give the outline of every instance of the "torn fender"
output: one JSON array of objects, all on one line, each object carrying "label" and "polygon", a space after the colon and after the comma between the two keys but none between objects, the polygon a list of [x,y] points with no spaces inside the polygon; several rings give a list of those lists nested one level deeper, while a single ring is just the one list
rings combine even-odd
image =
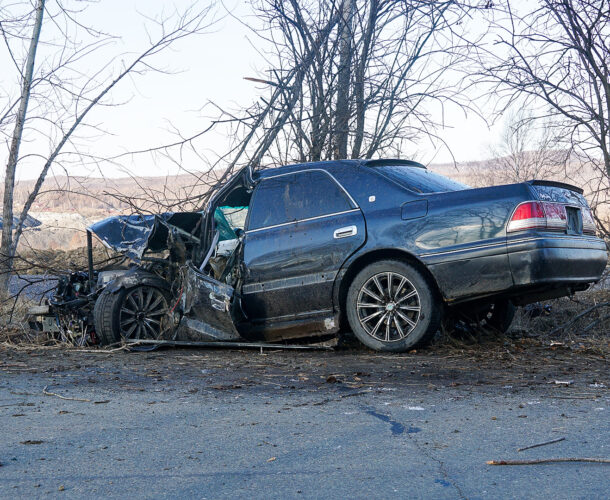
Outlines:
[{"label": "torn fender", "polygon": [[147,271],[137,268],[132,268],[109,283],[107,289],[109,292],[114,293],[122,289],[128,289],[138,285],[152,286],[167,291],[171,288],[167,281],[156,275]]}]

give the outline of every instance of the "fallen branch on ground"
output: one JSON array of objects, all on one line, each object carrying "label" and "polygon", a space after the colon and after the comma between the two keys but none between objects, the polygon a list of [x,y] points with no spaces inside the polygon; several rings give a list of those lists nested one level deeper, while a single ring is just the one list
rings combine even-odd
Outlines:
[{"label": "fallen branch on ground", "polygon": [[552,335],[562,330],[564,330],[570,326],[576,323],[579,319],[593,311],[602,307],[610,305],[610,302],[603,302],[590,307],[581,313],[573,317],[571,320],[564,324],[557,327],[550,332],[549,335]]},{"label": "fallen branch on ground", "polygon": [[140,345],[137,343],[133,343],[135,344],[127,345],[125,344],[115,348],[109,349],[107,345],[106,348],[98,349],[73,349],[74,352],[84,353],[101,354],[107,354],[116,352],[121,351],[127,351],[135,345]]},{"label": "fallen branch on ground", "polygon": [[600,458],[549,458],[547,459],[517,460],[491,460],[486,462],[486,464],[491,465],[528,465],[550,463],[573,462],[605,463],[610,464],[610,459]]},{"label": "fallen branch on ground", "polygon": [[606,321],[610,319],[610,315],[607,315],[603,317],[596,320],[592,322],[584,328],[583,328],[582,332],[585,333],[589,331],[601,323]]},{"label": "fallen branch on ground", "polygon": [[68,400],[84,402],[92,402],[92,400],[80,398],[65,397],[56,393],[51,392],[47,391],[47,386],[45,386],[42,391],[44,395],[50,396],[54,396],[64,400]]},{"label": "fallen branch on ground", "polygon": [[565,440],[565,437],[561,437],[556,439],[540,443],[516,449],[519,452],[530,449],[547,445],[556,443]]}]

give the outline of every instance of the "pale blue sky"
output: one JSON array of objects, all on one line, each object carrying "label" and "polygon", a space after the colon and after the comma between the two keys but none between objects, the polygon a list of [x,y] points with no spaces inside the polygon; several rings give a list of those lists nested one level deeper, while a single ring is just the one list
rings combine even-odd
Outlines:
[{"label": "pale blue sky", "polygon": [[[172,141],[170,123],[186,135],[208,127],[212,108],[202,108],[209,100],[238,111],[267,92],[242,77],[260,75],[266,64],[251,43],[261,43],[238,20],[228,15],[221,5],[216,9],[219,20],[206,34],[183,40],[155,60],[157,65],[175,73],[170,75],[152,73],[121,84],[113,95],[114,102],[129,101],[122,106],[96,109],[88,121],[99,124],[112,135],[98,135],[88,148],[92,154],[111,155],[129,150],[142,149]],[[98,53],[99,62],[114,54],[139,51],[146,42],[146,23],[141,14],[154,17],[165,10],[168,14],[175,9],[181,10],[192,2],[177,0],[103,0],[88,7],[84,21],[120,37],[118,41]],[[448,108],[445,115],[446,129],[439,131],[458,161],[479,160],[489,156],[489,146],[496,141],[501,127],[496,125],[491,131],[481,119],[473,115],[467,117],[459,110]],[[125,165],[133,175],[165,175],[175,173],[175,166],[159,160],[156,166],[147,156],[139,156]],[[451,153],[441,145],[434,147],[423,141],[419,146],[406,153],[411,153],[424,163],[451,162]],[[225,5],[239,19],[245,20],[252,15],[245,1],[226,0]],[[220,153],[226,146],[226,138],[219,134],[211,134],[203,143],[204,149]],[[37,176],[37,165],[34,161],[22,169],[18,176],[23,179]],[[103,174],[107,176],[121,176],[126,174],[120,167],[105,166]],[[14,86],[15,76],[1,72],[0,83],[3,87]],[[77,167],[70,173],[77,174],[100,175],[93,169],[86,170]],[[197,160],[189,158],[188,169],[197,170]],[[0,155],[2,165],[6,165],[6,148],[1,148]],[[5,68],[6,54],[0,53],[0,62]],[[199,7],[208,2],[198,2]]]}]

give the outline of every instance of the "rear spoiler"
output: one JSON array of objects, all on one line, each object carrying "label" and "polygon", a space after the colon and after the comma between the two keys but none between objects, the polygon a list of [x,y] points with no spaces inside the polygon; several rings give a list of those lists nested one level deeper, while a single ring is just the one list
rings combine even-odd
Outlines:
[{"label": "rear spoiler", "polygon": [[583,189],[570,184],[555,181],[541,180],[528,180],[527,183],[531,185],[536,185],[554,187],[570,190],[578,193],[582,195],[584,193]]},{"label": "rear spoiler", "polygon": [[406,166],[427,169],[424,165],[418,162],[410,160],[398,159],[374,159],[372,160],[362,160],[361,164],[368,167],[396,166]]}]

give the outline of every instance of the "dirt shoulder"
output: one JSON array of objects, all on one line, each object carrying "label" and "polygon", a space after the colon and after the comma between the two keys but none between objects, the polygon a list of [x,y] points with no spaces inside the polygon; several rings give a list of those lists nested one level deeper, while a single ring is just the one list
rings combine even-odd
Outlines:
[{"label": "dirt shoulder", "polygon": [[[150,353],[96,350],[89,352],[64,347],[30,348],[0,345],[0,419],[3,435],[1,487],[15,498],[55,497],[61,491],[73,498],[144,498],[317,498],[322,490],[327,497],[381,498],[508,498],[527,490],[527,498],[603,498],[607,491],[607,464],[562,463],[523,467],[492,467],[487,460],[562,457],[607,457],[609,429],[610,373],[607,356],[598,347],[574,345],[552,346],[533,339],[514,341],[504,339],[461,348],[444,344],[409,354],[378,354],[362,348],[336,351],[309,351],[168,349]],[[554,444],[518,453],[517,448],[553,440]]]},{"label": "dirt shoulder", "polygon": [[0,371],[6,373],[70,373],[72,377],[81,377],[110,387],[127,383],[144,386],[165,380],[188,384],[190,380],[204,378],[206,387],[221,390],[263,388],[267,386],[316,389],[330,386],[359,391],[392,388],[422,387],[432,390],[442,387],[525,389],[542,391],[550,397],[597,398],[610,388],[610,372],[607,354],[597,349],[575,346],[550,346],[531,339],[523,339],[515,342],[492,341],[461,349],[445,346],[439,346],[409,354],[379,354],[363,349],[330,351],[292,351],[217,349],[165,349],[150,353],[94,351],[61,348],[27,349],[5,346],[0,348]]}]

